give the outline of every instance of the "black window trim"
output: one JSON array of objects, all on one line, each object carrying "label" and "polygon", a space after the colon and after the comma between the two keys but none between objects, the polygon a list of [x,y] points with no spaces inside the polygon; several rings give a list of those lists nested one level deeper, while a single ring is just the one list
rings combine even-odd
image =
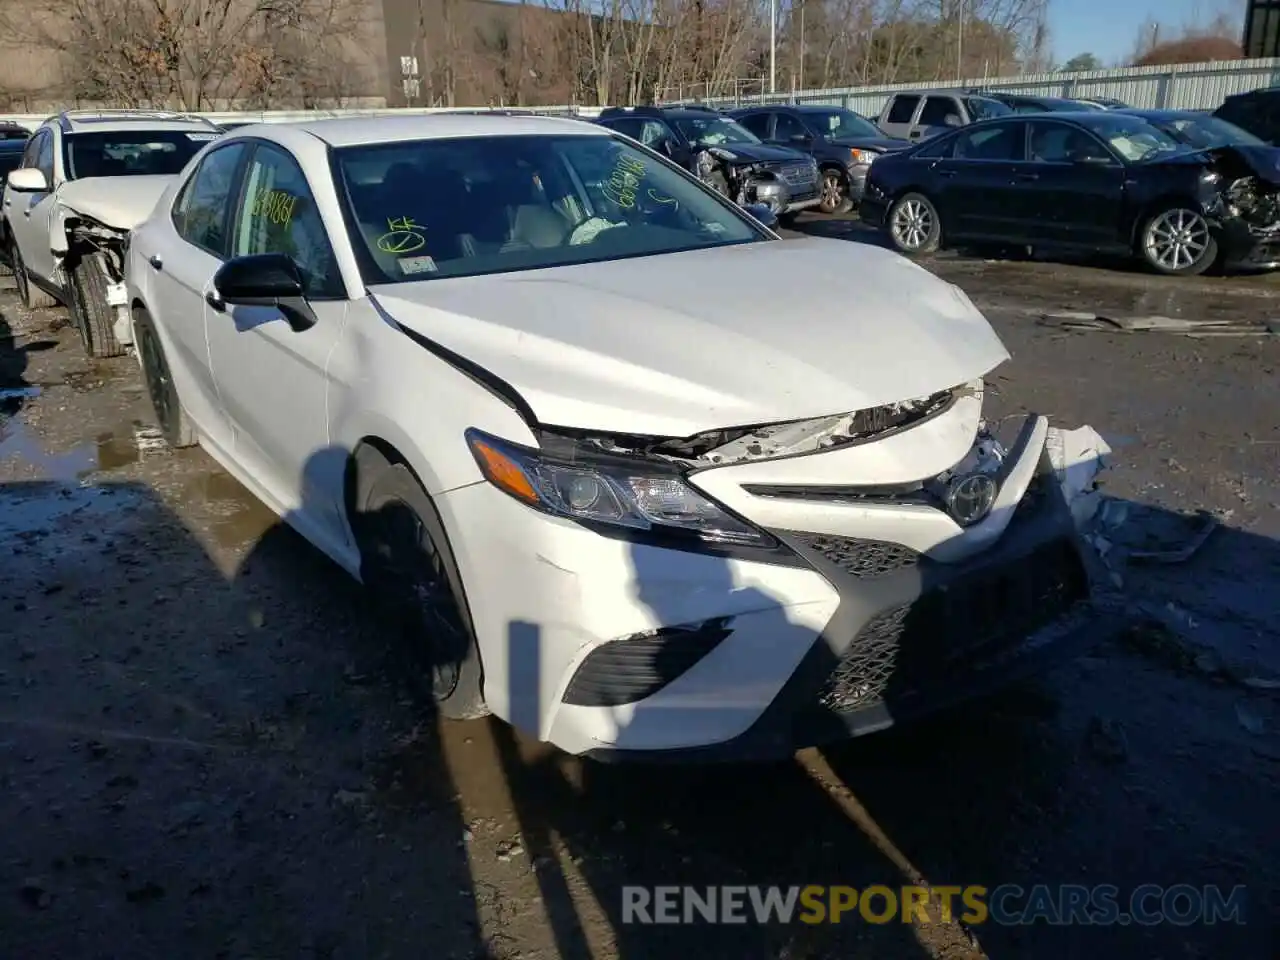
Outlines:
[{"label": "black window trim", "polygon": [[1023,159],[1000,159],[977,157],[960,157],[953,155],[948,157],[934,158],[940,160],[950,160],[958,162],[986,164],[991,163],[1020,163],[1029,162],[1027,122],[1024,117],[1015,114],[1006,117],[1002,117],[967,125],[950,134],[953,148],[959,137],[969,135],[989,129],[1010,126],[1016,124],[1023,124]]},{"label": "black window trim", "polygon": [[242,156],[233,169],[231,176],[235,189],[228,191],[227,198],[224,202],[223,215],[225,223],[230,223],[231,207],[231,198],[239,193],[242,188],[247,160],[253,152],[246,138],[221,142],[202,157],[190,175],[175,194],[170,207],[170,221],[179,237],[183,242],[214,257],[221,263],[228,262],[232,232],[229,228],[224,233],[222,250],[218,251],[195,242],[185,234],[183,228],[176,219],[176,210],[186,194],[192,187],[206,163],[217,153],[238,147],[246,147]]},{"label": "black window trim", "polygon": [[[887,105],[887,109],[885,113],[885,123],[899,123],[914,124],[925,100],[925,95],[920,93],[897,93],[892,95]],[[905,100],[909,98],[914,100],[907,120],[896,121],[891,118],[894,106],[898,103],[900,99]]]},{"label": "black window trim", "polygon": [[227,235],[227,256],[229,257],[235,237],[238,233],[244,210],[244,198],[247,190],[248,178],[247,174],[252,161],[261,149],[274,150],[292,162],[306,187],[311,195],[310,199],[320,223],[329,251],[331,264],[336,278],[335,288],[340,288],[341,292],[329,293],[306,294],[305,299],[309,302],[343,302],[353,299],[342,270],[332,238],[320,212],[314,187],[296,156],[284,144],[258,137],[244,137],[251,147],[238,172],[240,178],[234,208],[234,217]]}]

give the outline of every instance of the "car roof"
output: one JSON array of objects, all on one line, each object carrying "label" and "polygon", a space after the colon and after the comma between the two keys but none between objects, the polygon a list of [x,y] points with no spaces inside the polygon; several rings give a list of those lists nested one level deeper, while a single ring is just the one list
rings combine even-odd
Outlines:
[{"label": "car roof", "polygon": [[587,136],[612,136],[608,130],[594,124],[582,123],[570,118],[553,117],[476,114],[446,114],[433,115],[344,117],[285,124],[262,124],[237,128],[232,136],[239,137],[250,133],[270,137],[269,131],[275,127],[285,127],[302,131],[334,147],[358,146],[429,139],[569,134]]},{"label": "car roof", "polygon": [[61,112],[45,121],[45,125],[57,125],[64,133],[73,134],[95,132],[141,132],[163,130],[206,132],[218,129],[213,122],[199,116],[161,111],[135,110],[105,110],[101,111],[77,110]]},{"label": "car roof", "polygon": [[1122,115],[1129,115],[1141,117],[1163,117],[1167,118],[1182,117],[1198,117],[1203,116],[1202,112],[1193,110],[1171,109],[1124,108],[1109,112]]}]

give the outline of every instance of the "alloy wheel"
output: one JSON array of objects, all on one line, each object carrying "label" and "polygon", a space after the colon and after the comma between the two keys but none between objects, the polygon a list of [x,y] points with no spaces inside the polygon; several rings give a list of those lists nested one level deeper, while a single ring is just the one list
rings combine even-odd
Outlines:
[{"label": "alloy wheel", "polygon": [[844,201],[844,190],[841,177],[836,171],[826,171],[823,176],[820,201],[821,209],[826,213],[836,213]]},{"label": "alloy wheel", "polygon": [[1153,219],[1147,228],[1144,243],[1147,254],[1151,261],[1162,269],[1173,271],[1183,270],[1195,264],[1205,255],[1210,243],[1210,232],[1206,220],[1197,212],[1181,208],[1166,211]]},{"label": "alloy wheel", "polygon": [[913,251],[921,249],[927,242],[934,228],[934,213],[923,203],[916,200],[907,200],[897,206],[894,212],[891,227],[895,238],[904,249]]}]

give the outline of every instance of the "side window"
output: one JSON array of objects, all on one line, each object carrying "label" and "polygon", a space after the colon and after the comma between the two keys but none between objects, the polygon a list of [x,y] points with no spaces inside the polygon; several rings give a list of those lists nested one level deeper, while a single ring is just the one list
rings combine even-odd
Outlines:
[{"label": "side window", "polygon": [[1031,122],[1029,159],[1040,162],[1053,162],[1062,163],[1069,162],[1071,158],[1072,129],[1061,124],[1044,122]]},{"label": "side window", "polygon": [[1005,123],[991,126],[982,125],[959,134],[955,141],[956,145],[954,157],[958,159],[1000,161],[1015,161],[1023,159],[1024,152],[1023,137],[1024,124],[1020,123]]},{"label": "side window", "polygon": [[915,158],[933,160],[953,158],[958,136],[936,136],[924,141],[926,145],[919,148],[914,154]]},{"label": "side window", "polygon": [[49,184],[53,185],[54,173],[54,152],[53,148],[54,138],[51,132],[45,131],[42,135],[37,150],[35,165],[45,176]]},{"label": "side window", "polygon": [[232,250],[234,256],[270,253],[285,253],[299,265],[305,278],[307,296],[319,298],[342,297],[345,292],[331,244],[311,191],[304,175],[294,159],[278,148],[259,145],[249,165]]},{"label": "side window", "polygon": [[957,119],[961,118],[960,112],[954,100],[950,97],[928,96],[919,118],[919,124],[927,126],[946,126],[948,116],[954,115]]},{"label": "side window", "polygon": [[641,118],[625,118],[607,121],[604,125],[626,136],[639,141],[643,135],[644,122]]},{"label": "side window", "polygon": [[774,139],[781,142],[789,142],[796,137],[808,137],[809,133],[802,122],[792,115],[780,113],[776,115]]},{"label": "side window", "polygon": [[37,157],[42,140],[50,135],[43,130],[37,132],[30,138],[25,146],[22,157],[21,166],[24,168],[35,168],[37,165]]},{"label": "side window", "polygon": [[770,134],[769,130],[771,113],[763,112],[743,117],[738,120],[740,124],[761,139],[770,139]]},{"label": "side window", "polygon": [[654,120],[646,120],[641,124],[640,135],[636,138],[644,145],[654,148],[666,141],[674,139],[671,132],[663,122]]},{"label": "side window", "polygon": [[920,98],[914,95],[898,95],[894,99],[885,122],[892,123],[911,123],[915,110]]},{"label": "side window", "polygon": [[172,218],[176,231],[188,242],[220,258],[225,257],[231,194],[236,184],[234,176],[246,149],[246,143],[233,143],[209,153],[182,189],[174,204]]}]

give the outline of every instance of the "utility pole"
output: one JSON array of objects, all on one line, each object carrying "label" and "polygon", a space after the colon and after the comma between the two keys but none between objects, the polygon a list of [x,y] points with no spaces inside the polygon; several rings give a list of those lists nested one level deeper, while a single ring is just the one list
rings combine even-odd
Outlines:
[{"label": "utility pole", "polygon": [[776,4],[777,0],[770,0],[770,94],[776,94],[776,21],[777,17],[776,8]]},{"label": "utility pole", "polygon": [[958,0],[958,13],[956,79],[958,81],[962,80],[963,62],[964,7],[964,0]]}]

